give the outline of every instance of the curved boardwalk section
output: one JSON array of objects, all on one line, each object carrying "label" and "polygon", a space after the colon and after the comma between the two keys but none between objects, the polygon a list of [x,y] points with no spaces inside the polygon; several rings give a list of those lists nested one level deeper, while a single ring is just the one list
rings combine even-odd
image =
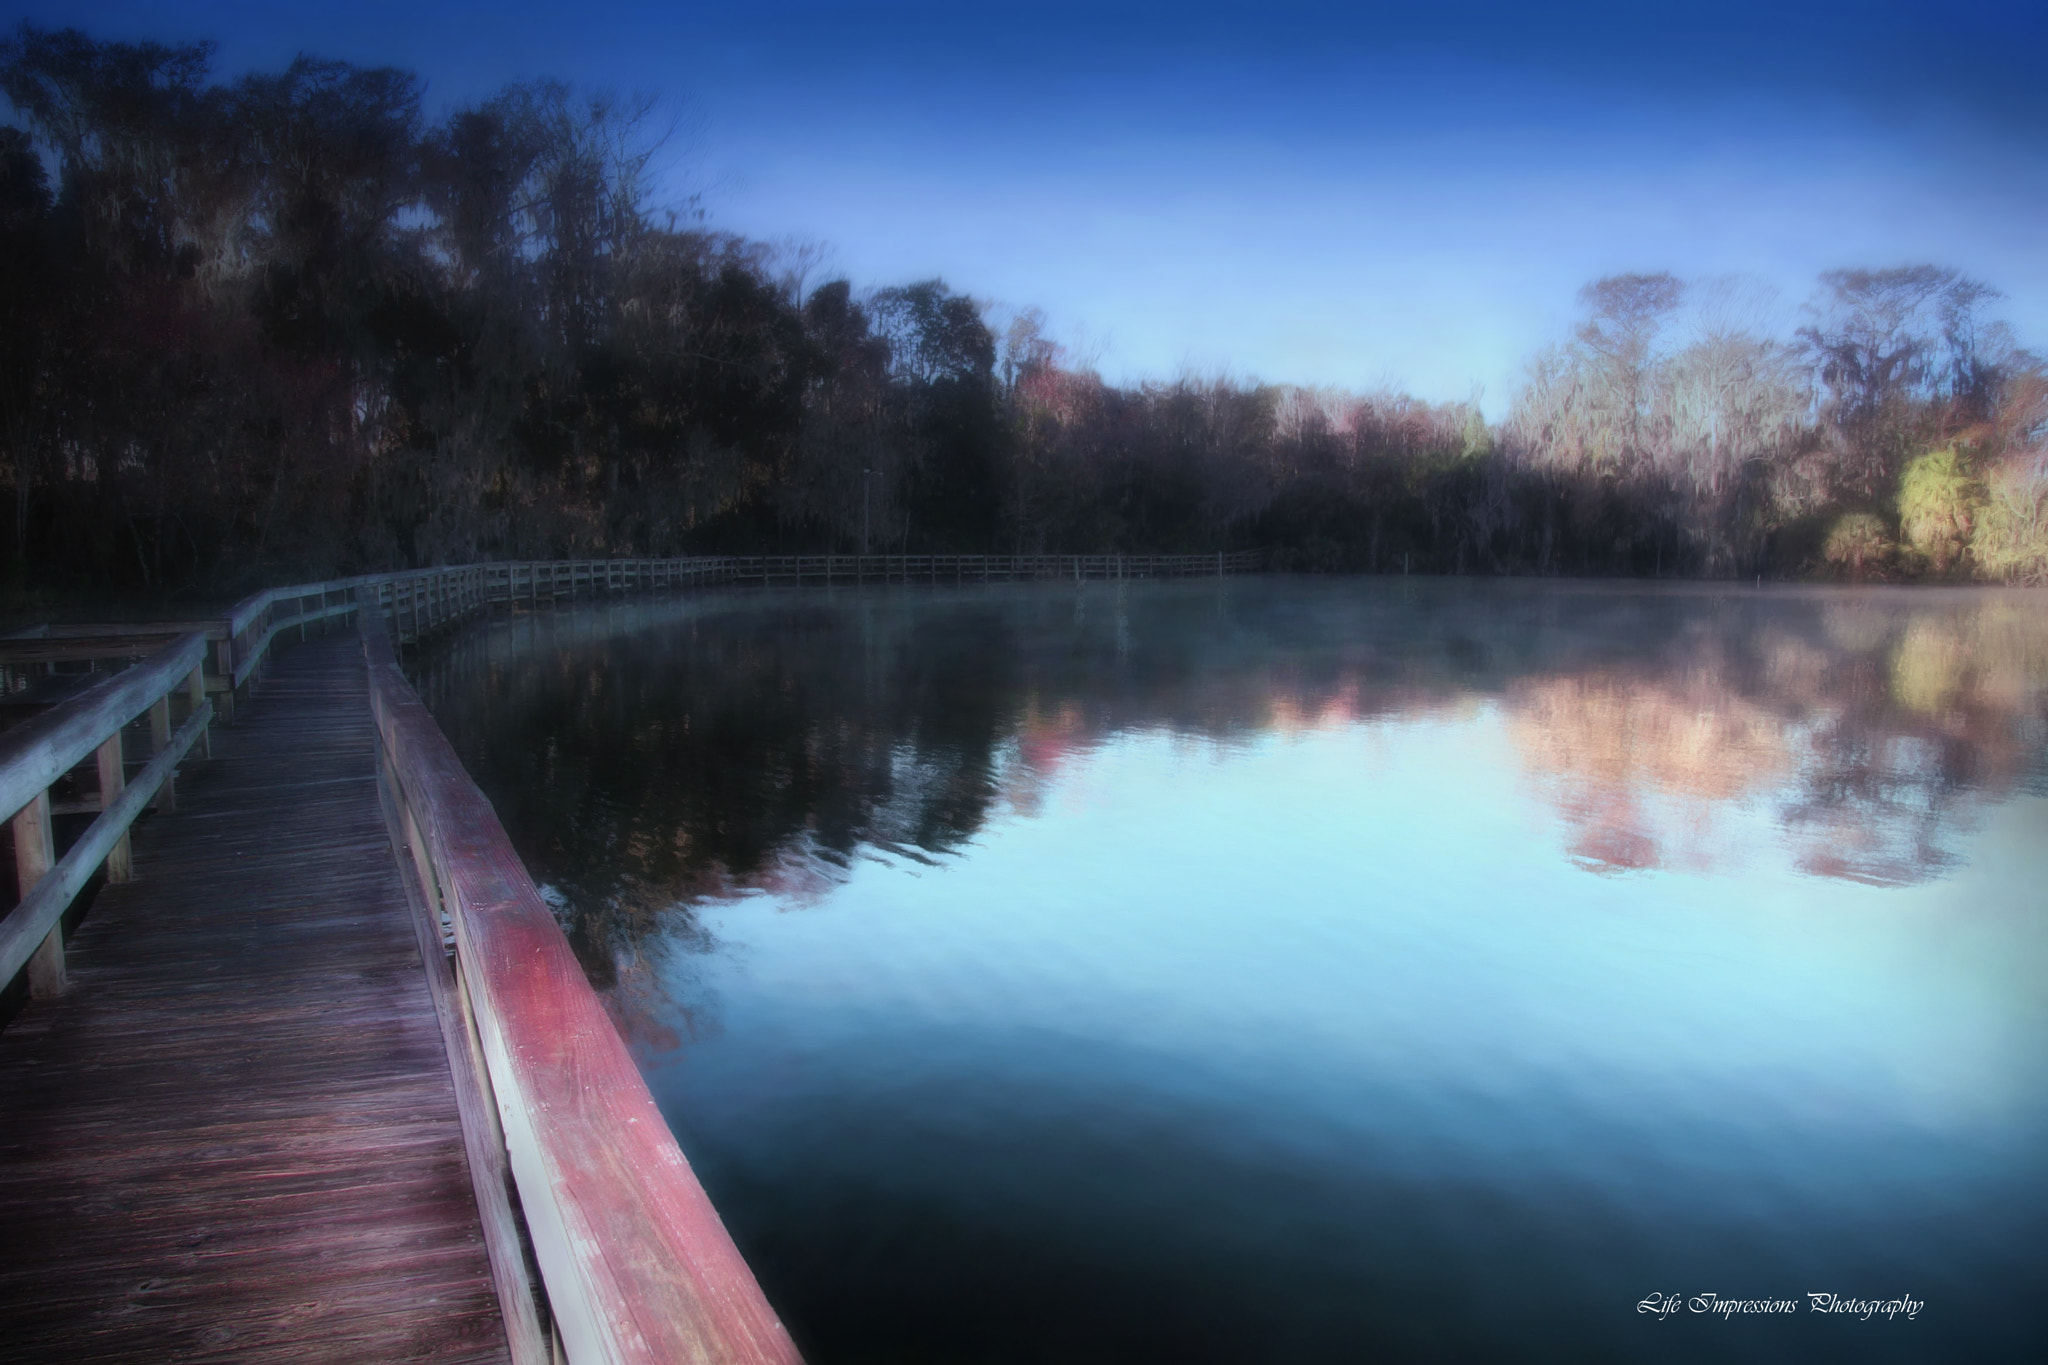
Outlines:
[{"label": "curved boardwalk section", "polygon": [[441,1034],[377,795],[375,745],[361,647],[352,629],[282,651],[257,700],[235,727],[215,732],[212,760],[181,775],[178,810],[135,827],[135,882],[104,887],[67,949],[68,993],[31,1004],[0,1033],[0,1361],[503,1361],[507,1354]]}]

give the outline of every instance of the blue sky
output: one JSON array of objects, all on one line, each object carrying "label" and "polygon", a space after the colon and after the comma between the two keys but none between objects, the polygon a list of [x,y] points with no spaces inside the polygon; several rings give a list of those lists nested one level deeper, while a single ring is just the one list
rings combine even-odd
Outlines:
[{"label": "blue sky", "polygon": [[225,0],[3,0],[0,14],[114,37],[215,38],[221,73],[281,65],[299,50],[420,71],[437,110],[528,75],[662,94],[682,119],[668,164],[668,195],[697,194],[716,227],[827,244],[829,270],[868,286],[936,276],[998,306],[1038,308],[1112,379],[1166,378],[1185,368],[1357,388],[1394,384],[1435,400],[1482,394],[1489,414],[1501,414],[1533,349],[1567,329],[1580,283],[1623,270],[1756,274],[1781,287],[1789,321],[1820,271],[1837,265],[1953,264],[2000,287],[2023,342],[2048,346],[2048,6],[1976,2],[1537,6],[1493,3],[1226,6],[1050,2],[1031,6],[785,3],[715,6],[614,0],[565,5],[376,0],[330,6]]}]

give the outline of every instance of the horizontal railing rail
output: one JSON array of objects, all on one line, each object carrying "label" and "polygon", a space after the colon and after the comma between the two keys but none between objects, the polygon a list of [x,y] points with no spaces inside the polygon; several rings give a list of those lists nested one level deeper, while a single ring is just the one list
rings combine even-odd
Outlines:
[{"label": "horizontal railing rail", "polygon": [[[475,1077],[474,1110],[498,1121],[464,1123],[516,1359],[544,1359],[542,1349],[559,1349],[570,1362],[796,1362],[798,1354],[697,1180],[556,922],[484,797],[401,672],[383,623],[374,617],[362,624],[393,841],[407,853],[428,913],[423,924],[443,924],[452,943],[445,959],[453,1001],[443,1017],[458,1075]],[[509,1172],[531,1240],[553,1338],[544,1348],[518,1291],[523,1274],[496,1172]]]},{"label": "horizontal railing rail", "polygon": [[[0,670],[47,669],[60,662],[140,661],[70,696],[24,695],[49,708],[0,734],[0,810],[12,817],[22,900],[0,923],[0,983],[26,968],[33,997],[63,990],[63,915],[99,868],[115,883],[131,876],[130,827],[149,804],[174,809],[176,767],[195,751],[205,757],[211,719],[232,720],[238,693],[259,684],[279,638],[358,617],[379,738],[380,788],[445,1034],[489,1252],[515,1362],[796,1362],[797,1353],[690,1169],[623,1044],[490,807],[399,670],[394,648],[498,607],[537,606],[598,595],[738,585],[1075,581],[1243,573],[1264,567],[1262,553],[1180,555],[806,555],[494,562],[361,576],[262,590],[211,621],[36,627],[0,639]],[[61,860],[54,856],[51,789],[91,756],[98,761],[98,801],[64,807],[98,814]],[[122,736],[146,711],[153,755],[131,781]],[[188,698],[183,723],[172,729],[171,699]]]},{"label": "horizontal railing rail", "polygon": [[238,693],[260,679],[269,648],[282,635],[347,616],[372,599],[384,610],[400,642],[412,642],[496,605],[549,603],[601,594],[726,585],[774,586],[1115,580],[1247,573],[1266,567],[1263,550],[1185,554],[1011,555],[792,555],[502,561],[375,574],[265,589],[235,604],[224,619],[181,622],[41,626],[0,640],[0,668],[13,673],[62,663],[140,659],[174,636],[199,633],[209,642],[204,684],[230,724]]},{"label": "horizontal railing rail", "polygon": [[[12,821],[20,901],[0,922],[0,983],[11,982],[26,966],[31,995],[43,999],[61,992],[65,983],[61,919],[94,873],[104,866],[109,881],[124,882],[130,877],[129,828],[152,800],[165,809],[175,806],[175,767],[196,747],[204,757],[213,706],[204,693],[205,634],[193,631],[177,638],[133,667],[0,734],[0,808]],[[61,860],[56,857],[50,789],[88,758],[97,758],[97,817]],[[154,754],[133,782],[127,778],[124,735],[128,725],[148,713]],[[174,732],[171,726],[171,698],[182,690],[189,699],[189,714]]]},{"label": "horizontal railing rail", "polygon": [[[400,643],[412,642],[500,605],[533,607],[595,595],[726,585],[792,586],[879,583],[986,583],[1043,580],[1099,580],[1242,573],[1264,568],[1263,551],[1155,555],[791,555],[505,561],[374,574],[266,589],[240,601],[221,619],[175,622],[37,626],[0,639],[0,665],[11,688],[26,670],[47,670],[58,664],[146,660],[6,733],[14,749],[0,745],[0,805],[34,821],[24,807],[81,758],[84,750],[109,741],[97,728],[105,715],[133,704],[122,724],[153,703],[134,699],[158,687],[172,671],[188,682],[194,707],[207,700],[223,721],[232,723],[239,694],[260,682],[270,650],[283,634],[328,626],[374,602]],[[48,951],[61,981],[61,944],[54,939]],[[154,727],[159,746],[169,742],[168,724]],[[29,735],[50,735],[46,745],[30,745]],[[114,798],[103,791],[97,805],[104,810]],[[17,844],[36,837],[17,828]],[[47,703],[49,697],[31,693],[24,700]],[[175,800],[167,773],[164,800]]]}]

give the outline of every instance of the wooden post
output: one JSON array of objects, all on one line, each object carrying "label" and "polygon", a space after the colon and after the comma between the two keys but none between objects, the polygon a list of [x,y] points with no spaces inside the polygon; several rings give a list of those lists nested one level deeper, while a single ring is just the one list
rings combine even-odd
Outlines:
[{"label": "wooden post", "polygon": [[216,647],[216,663],[217,675],[223,678],[225,685],[220,694],[220,702],[218,708],[220,719],[223,724],[232,724],[234,717],[235,694],[233,642],[231,638],[218,641]]},{"label": "wooden post", "polygon": [[[56,861],[48,789],[43,790],[12,818],[20,895],[24,900]],[[50,999],[62,993],[66,984],[61,917],[31,957],[27,970],[31,999]]]},{"label": "wooden post", "polygon": [[[203,666],[194,668],[187,678],[187,687],[191,713],[196,714],[205,704],[206,698]],[[193,749],[201,759],[210,759],[210,727],[199,735]]]},{"label": "wooden post", "polygon": [[[122,731],[116,730],[97,751],[97,765],[101,811],[109,810],[125,788],[125,774]],[[111,884],[125,883],[132,878],[132,855],[129,835],[124,832],[109,853],[105,863],[106,879]]]},{"label": "wooden post", "polygon": [[[152,738],[152,753],[159,753],[168,747],[172,733],[169,714],[169,698],[168,694],[157,699],[150,709],[150,722]],[[160,813],[167,814],[176,812],[175,779],[174,772],[166,777],[158,793],[157,808]]]}]

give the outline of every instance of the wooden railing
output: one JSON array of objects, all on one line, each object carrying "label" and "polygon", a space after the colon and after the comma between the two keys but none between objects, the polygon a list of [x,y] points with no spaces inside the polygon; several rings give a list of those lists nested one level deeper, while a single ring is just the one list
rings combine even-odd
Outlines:
[{"label": "wooden railing", "polygon": [[[22,903],[0,923],[0,984],[26,969],[35,997],[63,989],[62,919],[67,908],[102,864],[111,882],[129,878],[128,828],[147,805],[173,806],[175,765],[196,748],[203,757],[214,712],[231,721],[238,693],[259,684],[276,641],[358,617],[379,741],[380,789],[445,1036],[488,1249],[517,1365],[551,1362],[796,1362],[796,1351],[698,1183],[562,934],[482,795],[399,670],[394,648],[505,604],[535,606],[597,595],[714,586],[1094,580],[1243,573],[1264,567],[1262,554],[1158,556],[789,556],[506,562],[373,575],[269,589],[239,602],[222,620],[39,628],[0,641],[0,666],[15,673],[67,661],[142,660],[0,734],[0,810],[12,814]],[[54,857],[51,786],[96,755],[98,787],[97,818],[60,861]],[[153,754],[138,776],[128,779],[122,733],[147,711]],[[174,732],[170,701],[182,691],[190,708]]]},{"label": "wooden railing", "polygon": [[597,595],[727,585],[959,584],[1057,580],[1117,580],[1247,573],[1265,567],[1263,551],[1171,555],[820,555],[508,561],[360,576],[268,589],[237,603],[224,619],[181,622],[43,626],[0,640],[0,668],[17,673],[58,663],[141,659],[177,636],[199,632],[209,642],[204,684],[225,721],[232,721],[237,695],[260,679],[270,645],[293,630],[303,640],[308,629],[354,613],[361,602],[373,600],[384,610],[400,643],[413,642],[497,605],[548,604]]},{"label": "wooden railing", "polygon": [[[103,864],[109,881],[124,882],[131,874],[128,829],[152,799],[164,810],[175,806],[174,767],[193,749],[207,753],[206,729],[214,710],[202,687],[206,636],[196,631],[177,638],[136,667],[110,677],[61,705],[0,734],[0,810],[11,814],[20,902],[0,923],[0,983],[11,981],[27,966],[30,994],[41,999],[61,992],[64,985],[62,918],[74,899]],[[97,758],[98,816],[61,859],[56,859],[50,788],[91,756]],[[147,712],[154,754],[134,779],[127,778],[123,731]],[[180,691],[190,698],[190,711],[175,732],[171,726],[171,700]]]},{"label": "wooden railing", "polygon": [[537,561],[511,561],[347,580],[329,586],[370,588],[389,615],[397,638],[406,643],[491,605],[541,604],[611,593],[661,591],[715,585],[852,586],[867,583],[954,584],[1060,580],[1108,580],[1241,574],[1261,570],[1267,561],[1262,550],[1185,555],[873,555],[815,555]]},{"label": "wooden railing", "polygon": [[[695,1177],[564,937],[484,797],[401,672],[382,621],[372,618],[363,629],[387,814],[422,901],[421,934],[463,1100],[464,1129],[515,1360],[540,1362],[558,1347],[571,1362],[795,1362],[798,1354]],[[525,1270],[509,1196],[515,1187],[538,1265],[548,1326],[542,1324]]]},{"label": "wooden railing", "polygon": [[[398,643],[413,642],[500,605],[542,605],[596,595],[724,585],[957,584],[1049,580],[1099,580],[1245,573],[1264,567],[1262,551],[1172,555],[820,555],[496,562],[361,576],[263,590],[238,603],[221,619],[175,622],[40,626],[0,640],[0,686],[13,687],[29,672],[69,663],[150,661],[80,694],[56,698],[56,709],[0,736],[0,803],[22,782],[41,782],[14,805],[19,866],[26,870],[51,867],[33,800],[63,773],[27,777],[63,757],[57,748],[37,747],[36,734],[92,732],[92,746],[118,750],[118,728],[154,705],[156,749],[170,744],[165,684],[116,723],[107,717],[164,678],[171,657],[194,703],[232,723],[238,697],[260,682],[272,645],[292,631],[301,639],[373,603],[383,612]],[[96,824],[80,849],[106,844],[110,878],[126,874],[125,824],[115,839]],[[104,755],[100,801],[74,809],[108,808],[121,786],[121,763]],[[51,939],[40,951],[37,982],[61,981],[61,939]],[[174,800],[170,760],[153,790],[165,804]],[[10,980],[21,965],[0,957],[0,984]],[[179,755],[203,741],[203,727],[185,738]],[[42,874],[22,871],[24,892]]]}]

